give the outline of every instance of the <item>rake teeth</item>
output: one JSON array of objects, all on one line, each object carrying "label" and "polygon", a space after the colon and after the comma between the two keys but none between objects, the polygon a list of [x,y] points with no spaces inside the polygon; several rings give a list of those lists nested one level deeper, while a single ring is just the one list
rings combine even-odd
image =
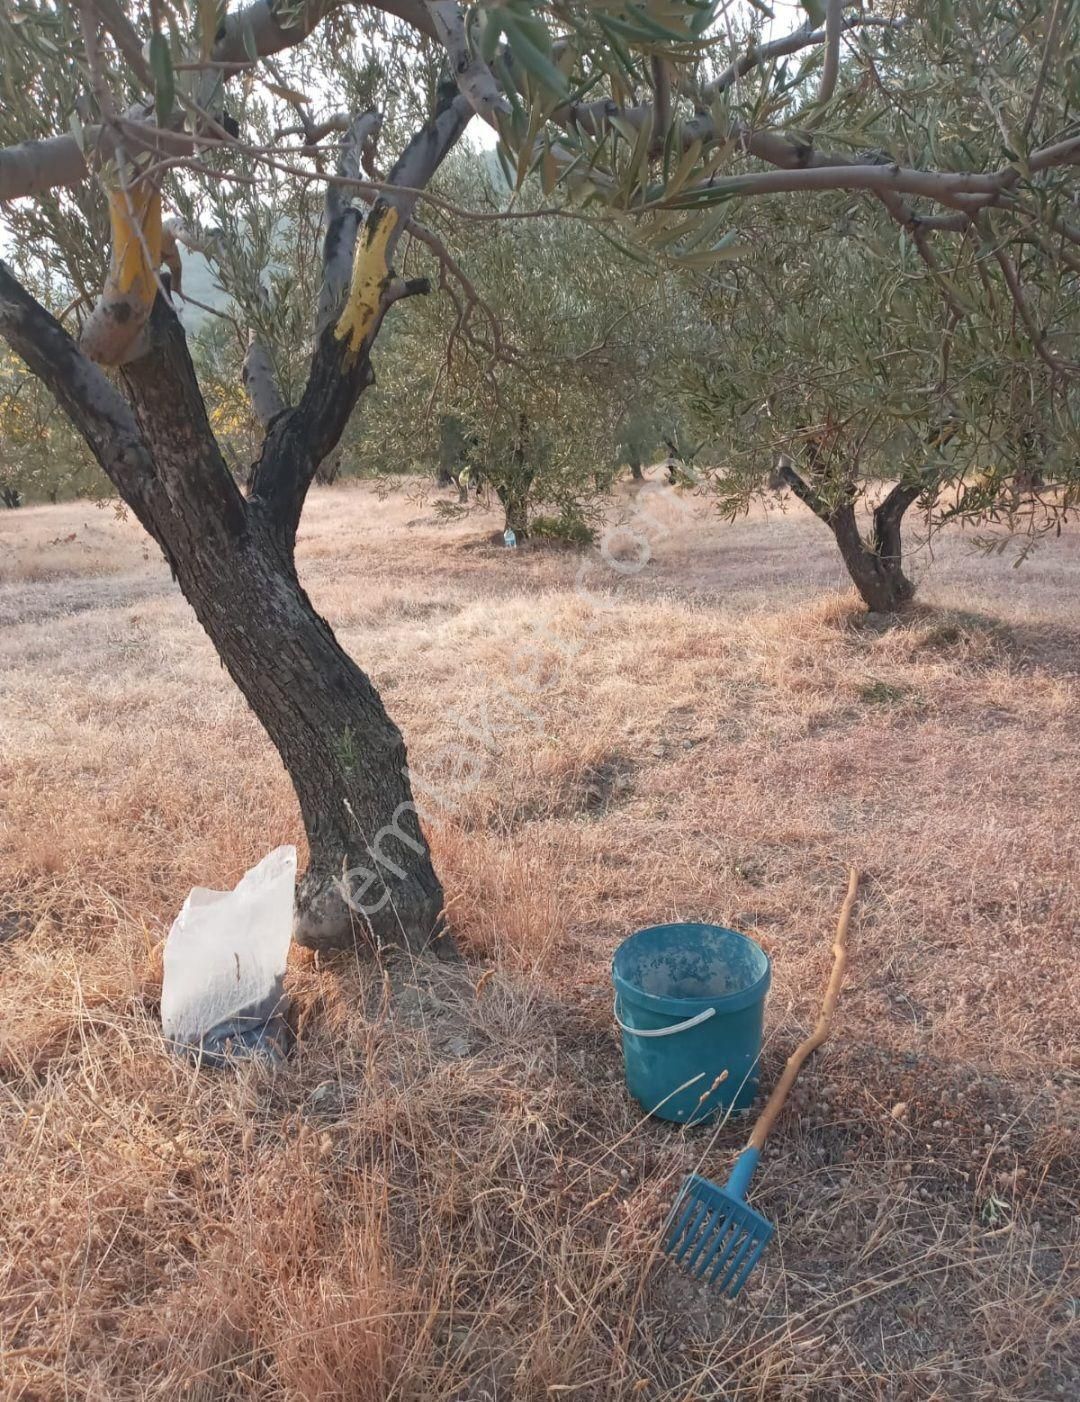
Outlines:
[{"label": "rake teeth", "polygon": [[733,1297],[738,1294],[774,1233],[772,1225],[743,1201],[696,1174],[687,1179],[673,1209],[664,1249],[695,1278],[702,1279]]}]

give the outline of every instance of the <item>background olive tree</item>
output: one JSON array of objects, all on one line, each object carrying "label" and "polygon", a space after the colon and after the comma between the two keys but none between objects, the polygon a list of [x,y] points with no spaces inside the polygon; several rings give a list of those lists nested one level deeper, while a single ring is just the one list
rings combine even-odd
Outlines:
[{"label": "background olive tree", "polygon": [[385,345],[378,388],[359,432],[358,460],[381,462],[388,471],[418,460],[425,470],[456,469],[471,485],[493,493],[519,540],[534,530],[584,540],[626,456],[627,425],[651,421],[651,429],[636,428],[639,455],[658,448],[663,414],[661,383],[698,337],[691,289],[656,260],[623,253],[588,222],[532,218],[544,206],[540,189],[513,190],[512,182],[488,157],[462,153],[442,170],[435,189],[456,205],[495,212],[510,206],[520,218],[492,224],[460,221],[455,226],[434,212],[433,227],[455,267],[468,269],[468,288],[426,300]]},{"label": "background olive tree", "polygon": [[792,492],[829,528],[860,595],[871,610],[892,611],[911,599],[914,586],[904,567],[901,531],[906,512],[919,504],[927,533],[944,520],[1004,520],[1030,535],[1053,527],[1076,501],[1080,434],[1073,378],[1055,374],[991,300],[964,313],[942,296],[910,238],[883,249],[880,229],[843,202],[794,240],[760,219],[757,232],[765,252],[719,279],[703,279],[702,313],[716,330],[718,356],[683,367],[682,394],[697,427],[709,436],[712,467],[703,475],[727,517],[745,508],[757,494]]}]

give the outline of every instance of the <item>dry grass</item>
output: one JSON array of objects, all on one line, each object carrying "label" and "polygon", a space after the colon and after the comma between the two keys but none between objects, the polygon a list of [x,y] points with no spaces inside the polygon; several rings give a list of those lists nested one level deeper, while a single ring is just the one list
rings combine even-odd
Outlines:
[{"label": "dry grass", "polygon": [[[1079,1393],[1077,976],[1078,537],[1065,535],[1018,572],[944,541],[910,622],[886,631],[860,621],[822,529],[796,512],[725,527],[676,511],[650,565],[631,577],[597,567],[584,600],[573,586],[580,557],[556,551],[500,552],[480,542],[494,520],[438,527],[428,506],[343,488],[314,495],[300,548],[313,598],[383,688],[428,790],[467,789],[432,827],[455,924],[473,959],[461,972],[297,959],[291,978],[302,1024],[296,1057],[279,1073],[196,1074],[160,1048],[155,948],[190,884],[227,884],[274,844],[300,836],[295,803],[276,759],[139,530],[89,506],[26,509],[0,517],[0,769],[5,799],[0,857],[0,1394],[6,1398],[582,1399],[805,1398],[1050,1399]],[[763,1268],[733,1307],[686,1282],[655,1257],[658,1228],[681,1173],[695,1162],[721,1177],[745,1130],[679,1132],[640,1120],[624,1094],[606,968],[618,939],[636,925],[675,916],[720,918],[754,933],[774,956],[765,1081],[813,1018],[848,861],[868,871],[836,1038],[811,1069],[760,1170],[755,1201],[780,1229]]]}]

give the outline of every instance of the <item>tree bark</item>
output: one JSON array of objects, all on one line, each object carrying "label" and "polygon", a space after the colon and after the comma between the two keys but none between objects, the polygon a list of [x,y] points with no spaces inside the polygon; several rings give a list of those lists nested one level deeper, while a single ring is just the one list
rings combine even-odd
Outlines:
[{"label": "tree bark", "polygon": [[632,481],[640,482],[644,481],[641,462],[633,457],[629,463]]},{"label": "tree bark", "polygon": [[343,461],[343,453],[339,450],[327,456],[320,464],[316,471],[315,480],[321,485],[327,486],[332,485],[336,482],[340,474]]},{"label": "tree bark", "polygon": [[524,496],[520,493],[503,491],[500,495],[504,508],[505,528],[512,530],[519,543],[528,538],[529,530],[529,516],[527,502]]},{"label": "tree bark", "polygon": [[495,484],[496,493],[504,510],[505,527],[513,531],[518,541],[523,541],[528,537],[530,516],[529,509],[529,489],[531,482],[531,473],[528,481],[523,481],[516,475],[510,481],[502,481]]},{"label": "tree bark", "polygon": [[178,582],[230,674],[272,740],[294,784],[309,842],[309,862],[298,891],[294,934],[298,942],[320,949],[370,941],[378,947],[401,944],[418,951],[440,938],[442,895],[412,797],[405,743],[367,675],[343,650],[326,621],[316,612],[298,578],[289,546],[268,514],[256,505],[243,538],[227,553],[195,542],[178,563]]},{"label": "tree bark", "polygon": [[513,531],[519,542],[528,537],[530,494],[535,474],[535,470],[527,466],[527,455],[528,419],[523,412],[518,418],[516,433],[511,454],[512,472],[493,484],[504,510],[506,528]]},{"label": "tree bark", "polygon": [[419,194],[464,130],[471,110],[452,82],[441,86],[433,113],[403,149],[365,220],[344,199],[329,202],[317,336],[308,380],[298,404],[271,414],[247,500],[240,494],[212,431],[182,329],[166,298],[156,296],[138,352],[121,370],[126,399],[0,261],[0,333],[54,394],[116,488],[160,547],[227,669],[272,739],[294,783],[308,836],[311,859],[298,894],[295,936],[316,947],[343,947],[360,938],[420,950],[440,938],[442,893],[412,798],[405,745],[370,680],[345,653],[300,586],[294,562],[296,532],[308,490],[321,464],[336,450],[357,400],[374,379],[369,354],[388,308],[400,298],[430,289],[425,279],[401,280],[389,264],[395,245],[407,226]]}]

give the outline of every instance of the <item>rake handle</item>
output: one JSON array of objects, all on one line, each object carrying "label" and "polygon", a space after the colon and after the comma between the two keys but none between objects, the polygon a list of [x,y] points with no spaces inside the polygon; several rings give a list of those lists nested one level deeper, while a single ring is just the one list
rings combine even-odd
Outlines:
[{"label": "rake handle", "polygon": [[846,941],[851,914],[856,900],[860,875],[853,867],[849,874],[848,888],[839,917],[833,948],[834,960],[820,1015],[814,1030],[796,1049],[788,1059],[783,1073],[771,1094],[753,1129],[747,1147],[758,1150],[762,1148],[780,1113],[803,1065],[812,1053],[825,1042],[830,1034],[834,1012],[846,968],[847,958]]}]

